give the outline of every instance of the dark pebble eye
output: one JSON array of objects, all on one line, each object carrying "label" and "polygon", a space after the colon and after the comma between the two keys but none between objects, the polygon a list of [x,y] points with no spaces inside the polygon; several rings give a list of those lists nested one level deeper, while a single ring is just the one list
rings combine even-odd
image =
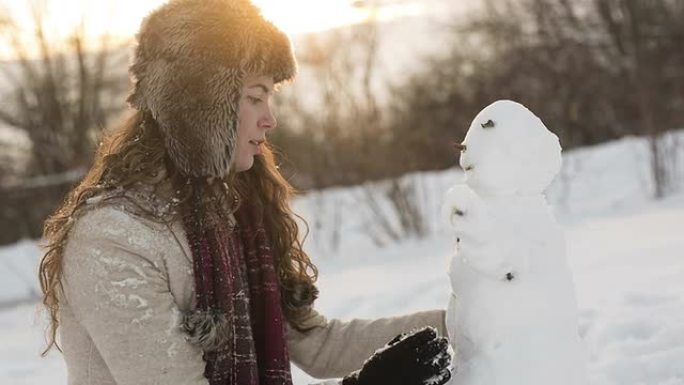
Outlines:
[{"label": "dark pebble eye", "polygon": [[506,274],[506,279],[509,281],[513,281],[511,280],[515,279],[515,275],[511,272],[510,272]]},{"label": "dark pebble eye", "polygon": [[491,128],[495,127],[495,123],[491,120],[488,120],[488,121],[482,124],[481,123],[482,128]]},{"label": "dark pebble eye", "polygon": [[465,212],[457,208],[454,208],[452,211],[452,217],[453,215],[464,216],[465,214]]}]

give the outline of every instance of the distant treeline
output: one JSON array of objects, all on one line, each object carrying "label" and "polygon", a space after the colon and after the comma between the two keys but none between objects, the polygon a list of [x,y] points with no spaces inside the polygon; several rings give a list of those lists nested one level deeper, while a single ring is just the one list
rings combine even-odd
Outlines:
[{"label": "distant treeline", "polygon": [[[297,51],[302,73],[314,77],[317,88],[307,90],[305,97],[318,103],[305,102],[301,90],[285,87],[278,100],[279,127],[271,140],[283,153],[281,170],[302,190],[356,184],[371,180],[390,179],[414,171],[443,169],[457,165],[458,155],[451,144],[462,140],[473,117],[491,101],[508,97],[527,105],[560,137],[564,149],[593,144],[628,135],[643,135],[652,138],[650,166],[654,174],[657,197],[667,193],[667,159],[676,148],[662,148],[657,139],[664,132],[684,125],[684,0],[482,0],[482,6],[444,26],[451,31],[440,52],[398,82],[387,86],[389,97],[380,101],[374,86],[379,78],[377,21],[373,21],[312,38]],[[126,58],[104,38],[99,52],[85,51],[87,35],[79,29],[66,47],[53,47],[41,28],[35,28],[42,57],[27,59],[16,26],[6,17],[0,17],[1,34],[16,48],[18,62],[1,66],[7,85],[0,104],[0,122],[24,131],[32,144],[27,163],[18,166],[16,158],[3,148],[0,158],[0,244],[40,235],[43,220],[56,206],[77,179],[61,178],[59,183],[35,184],[22,182],[49,179],[51,175],[70,175],[89,166],[103,126],[108,128],[122,111],[126,85]],[[396,202],[406,201],[405,194],[395,188],[392,193]]]},{"label": "distant treeline", "polygon": [[[450,39],[443,44],[444,55],[432,59],[414,73],[408,74],[405,82],[392,86],[389,105],[379,110],[370,96],[361,92],[349,114],[340,113],[348,103],[347,90],[355,81],[363,86],[364,77],[352,71],[372,73],[373,69],[362,66],[373,58],[374,40],[363,34],[350,35],[346,44],[331,44],[326,55],[317,54],[314,63],[321,70],[328,111],[304,113],[301,105],[285,109],[285,124],[297,129],[279,131],[276,140],[290,159],[289,167],[305,187],[354,184],[372,178],[387,178],[411,171],[441,169],[455,165],[458,158],[449,143],[462,140],[473,117],[485,106],[497,99],[508,98],[521,102],[538,115],[560,138],[565,149],[594,144],[628,135],[646,135],[656,138],[664,131],[684,127],[684,1],[676,0],[483,0],[482,7],[452,22]],[[654,141],[652,162],[663,184],[666,177],[662,158],[669,156]],[[365,45],[368,56],[349,58],[349,46]],[[345,68],[353,68],[350,74],[339,72]],[[351,60],[358,66],[340,65]]]}]

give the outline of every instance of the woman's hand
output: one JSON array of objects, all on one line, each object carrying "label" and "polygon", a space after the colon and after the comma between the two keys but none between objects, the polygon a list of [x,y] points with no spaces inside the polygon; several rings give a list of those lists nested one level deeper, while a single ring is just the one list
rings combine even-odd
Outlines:
[{"label": "woman's hand", "polygon": [[451,375],[449,367],[451,363],[451,357],[448,351],[449,342],[445,337],[438,337],[435,328],[427,327],[409,334],[400,334],[392,340],[383,348],[379,350],[366,361],[361,369],[347,376],[343,380],[342,385],[443,385],[450,379]]}]

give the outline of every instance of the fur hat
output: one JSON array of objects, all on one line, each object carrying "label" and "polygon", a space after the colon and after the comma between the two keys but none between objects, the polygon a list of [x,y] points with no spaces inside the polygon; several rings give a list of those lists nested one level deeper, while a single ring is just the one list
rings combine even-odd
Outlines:
[{"label": "fur hat", "polygon": [[171,0],[144,18],[137,36],[137,44],[129,70],[133,83],[133,89],[127,100],[132,107],[142,111],[149,111],[162,131],[169,156],[183,174],[194,177],[223,176],[229,168],[237,137],[238,107],[243,79],[248,74],[272,75],[275,83],[292,79],[296,72],[296,63],[289,38],[269,21],[265,20],[257,7],[247,0]]}]

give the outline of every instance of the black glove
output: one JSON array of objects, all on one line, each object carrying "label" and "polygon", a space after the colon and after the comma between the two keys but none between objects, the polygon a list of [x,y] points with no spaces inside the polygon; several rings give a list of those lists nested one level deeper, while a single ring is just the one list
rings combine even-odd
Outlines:
[{"label": "black glove", "polygon": [[364,364],[361,369],[343,378],[342,385],[444,385],[451,377],[451,372],[449,368],[451,361],[451,357],[447,351],[449,343],[445,337],[438,337],[435,328],[427,327],[411,333],[398,335],[384,347],[373,354]]}]

